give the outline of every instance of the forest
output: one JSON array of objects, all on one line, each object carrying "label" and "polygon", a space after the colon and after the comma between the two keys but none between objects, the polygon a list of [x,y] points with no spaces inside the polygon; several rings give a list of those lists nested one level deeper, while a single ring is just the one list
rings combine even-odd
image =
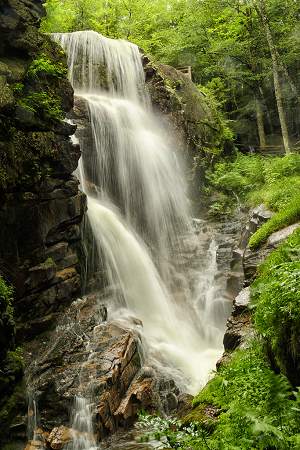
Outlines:
[{"label": "forest", "polygon": [[[207,220],[225,222],[235,216],[238,211],[248,211],[263,203],[273,214],[250,238],[249,249],[255,251],[263,246],[272,233],[300,221],[300,64],[299,60],[300,36],[300,4],[297,0],[47,0],[44,4],[47,12],[41,23],[41,33],[67,33],[76,31],[93,30],[108,38],[124,40],[136,44],[153,60],[177,68],[190,68],[192,81],[207,100],[216,117],[226,141],[232,144],[228,151],[221,146],[207,150],[203,159],[204,179],[192,200],[195,211]],[[300,279],[300,232],[298,227],[257,269],[250,287],[250,323],[254,330],[242,348],[229,355],[228,361],[213,372],[207,384],[191,401],[185,415],[166,417],[139,410],[136,428],[142,430],[141,442],[147,443],[151,439],[158,441],[157,449],[253,450],[300,449],[300,388],[298,384],[300,365],[299,327],[300,323],[299,285]],[[23,78],[24,83],[40,83],[36,74],[45,73],[40,82],[47,84],[47,76],[60,89],[60,80],[66,75],[65,52],[61,51],[57,58],[60,62],[50,61],[44,53],[32,62]],[[0,271],[0,308],[7,316],[7,322],[13,330],[14,300],[14,287]],[[51,178],[51,167],[38,168],[39,161],[34,163],[34,184],[23,174],[22,182],[26,189],[35,192],[28,199],[34,202],[42,182]],[[42,255],[32,270],[47,270],[47,279],[41,279],[46,286],[58,267],[49,252]],[[18,360],[18,378],[22,376],[25,367],[22,347],[15,348],[14,339],[21,339],[23,329],[10,331],[12,343],[10,350]],[[61,118],[61,109],[53,107],[42,120],[50,123],[50,133]],[[30,260],[20,263],[23,285],[32,283],[27,277]],[[64,224],[76,226],[85,207],[81,196],[81,210],[73,224],[73,218],[65,217]],[[26,105],[19,98],[17,106],[35,112],[28,96]],[[39,93],[44,113],[49,106],[46,94]],[[72,175],[73,162],[63,173],[64,182]],[[16,99],[25,86],[17,83],[14,87]],[[42,140],[41,147],[48,159],[51,152]],[[0,420],[9,416],[10,410],[5,414],[1,403]],[[71,237],[70,248],[75,248],[75,238]],[[5,375],[0,368],[0,380],[5,381]],[[6,444],[5,450],[18,448]],[[54,232],[63,234],[58,225]],[[24,121],[23,133],[29,123]],[[41,130],[49,131],[43,123]],[[30,132],[35,133],[35,127],[29,128]]]},{"label": "forest", "polygon": [[156,60],[175,67],[192,66],[192,79],[199,88],[212,97],[215,104],[221,109],[235,136],[235,144],[244,152],[250,146],[280,145],[282,141],[286,152],[290,151],[292,146],[298,145],[299,137],[299,51],[300,29],[299,18],[300,12],[298,2],[293,0],[247,0],[243,1],[235,0],[226,1],[218,0],[181,0],[175,1],[157,0],[153,1],[131,0],[106,1],[96,0],[64,1],[50,0],[46,2],[47,16],[42,25],[42,30],[46,32],[67,32],[90,29],[98,32],[109,38],[129,40],[139,46]]}]

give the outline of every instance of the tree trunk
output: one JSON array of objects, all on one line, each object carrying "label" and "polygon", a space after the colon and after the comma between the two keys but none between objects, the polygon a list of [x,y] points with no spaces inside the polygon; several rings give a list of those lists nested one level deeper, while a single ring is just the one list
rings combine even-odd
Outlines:
[{"label": "tree trunk", "polygon": [[283,107],[282,98],[279,79],[278,66],[275,47],[274,46],[273,40],[265,8],[264,0],[259,0],[262,21],[263,25],[266,35],[271,56],[273,68],[273,72],[274,86],[276,99],[279,118],[281,127],[284,146],[286,153],[290,153],[291,149],[285,117]]},{"label": "tree trunk", "polygon": [[259,136],[260,146],[262,147],[266,146],[265,133],[264,131],[263,116],[259,99],[258,100],[257,95],[255,95],[255,102],[256,110],[257,124]]}]

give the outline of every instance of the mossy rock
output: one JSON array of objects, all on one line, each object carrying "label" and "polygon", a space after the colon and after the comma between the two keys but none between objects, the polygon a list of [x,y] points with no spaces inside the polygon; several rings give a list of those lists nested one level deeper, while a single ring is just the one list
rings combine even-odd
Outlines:
[{"label": "mossy rock", "polygon": [[133,365],[140,368],[141,367],[141,363],[139,354],[137,353],[136,352],[133,356],[131,362],[132,360]]},{"label": "mossy rock", "polygon": [[211,409],[216,410],[219,414],[219,410],[204,403],[200,403],[197,407],[193,408],[191,412],[187,415],[181,419],[182,426],[189,426],[193,422],[197,422],[200,427],[209,433],[211,433],[215,430],[217,423],[217,417],[211,416]]}]

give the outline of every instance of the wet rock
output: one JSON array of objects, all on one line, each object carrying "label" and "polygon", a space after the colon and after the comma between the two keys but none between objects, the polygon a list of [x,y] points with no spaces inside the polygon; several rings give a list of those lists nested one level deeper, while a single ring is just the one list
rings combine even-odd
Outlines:
[{"label": "wet rock", "polygon": [[[226,325],[227,329],[224,336],[223,343],[225,351],[232,351],[239,347],[243,342],[245,337],[253,332],[253,326],[248,308],[245,305],[243,301],[242,304],[237,305],[237,307],[232,314],[228,320]],[[238,311],[239,309],[243,311],[239,315]],[[244,293],[245,297],[249,295]]]},{"label": "wet rock", "polygon": [[242,314],[247,311],[248,308],[250,303],[250,292],[249,287],[242,289],[236,298],[234,299],[233,306],[232,316],[238,316]]},{"label": "wet rock", "polygon": [[51,448],[60,449],[70,438],[69,430],[71,426],[69,412],[72,408],[74,396],[90,396],[91,412],[95,428],[96,438],[100,440],[120,429],[126,430],[137,417],[137,409],[158,410],[158,403],[164,403],[163,407],[167,412],[176,410],[178,389],[173,381],[156,375],[154,370],[147,373],[141,367],[142,363],[139,350],[141,320],[128,318],[128,326],[117,322],[106,322],[107,314],[106,307],[98,303],[96,297],[89,297],[84,300],[78,300],[71,305],[67,314],[59,316],[56,330],[51,332],[49,342],[46,347],[41,346],[39,351],[33,349],[34,360],[29,367],[27,380],[30,392],[35,392],[41,417],[41,429],[50,433],[47,440]]},{"label": "wet rock", "polygon": [[59,426],[61,427],[56,427],[52,430],[47,439],[47,441],[50,445],[50,449],[58,450],[62,449],[64,445],[69,443],[72,439],[72,435],[70,430],[68,427],[64,426]]},{"label": "wet rock", "polygon": [[235,248],[232,252],[232,257],[230,263],[230,269],[232,269],[232,271],[242,271],[242,264],[244,252],[244,250],[240,248]]},{"label": "wet rock", "polygon": [[[226,363],[230,360],[230,352],[241,346],[246,335],[253,333],[253,326],[249,311],[250,295],[249,286],[255,278],[258,265],[262,262],[286,239],[300,226],[299,222],[272,234],[261,248],[253,252],[247,246],[251,235],[267,220],[273,215],[273,212],[267,210],[265,205],[261,205],[249,212],[250,218],[237,245],[233,250],[230,267],[239,269],[239,273],[231,272],[228,274],[227,285],[228,298],[233,295],[237,295],[233,301],[233,310],[227,322],[227,329],[225,333],[223,342],[225,351],[222,357],[217,363],[217,368]],[[245,276],[244,289],[240,290],[242,284],[243,276]]]},{"label": "wet rock", "polygon": [[[68,139],[75,131],[76,127],[65,122],[45,118],[42,107],[37,114],[17,106],[17,102],[30,92],[39,93],[43,92],[56,99],[64,115],[73,105],[73,90],[66,76],[58,80],[45,72],[36,77],[25,77],[32,60],[39,59],[43,53],[51,62],[60,63],[66,68],[66,58],[58,44],[38,30],[42,17],[46,14],[42,0],[5,0],[0,3],[0,110],[1,114],[0,133],[1,137],[0,150],[1,167],[0,188],[0,246],[1,274],[14,288],[14,316],[17,320],[18,326],[0,309],[0,319],[3,326],[0,333],[0,374],[5,373],[2,367],[8,352],[19,346],[24,340],[35,338],[38,334],[48,332],[58,318],[58,312],[68,307],[81,287],[80,269],[83,256],[79,244],[82,219],[86,209],[86,198],[78,189],[78,182],[72,175],[82,151]],[[0,413],[0,440],[3,445],[14,413],[19,418],[25,415],[27,408],[21,401],[18,412],[12,399],[16,396],[22,370],[8,376],[9,381],[5,395],[1,395],[0,408],[7,410],[6,418]],[[12,435],[22,435],[22,420],[13,421]],[[22,91],[11,89],[14,82],[23,85]],[[28,445],[32,447],[37,445],[32,442]]]},{"label": "wet rock", "polygon": [[131,385],[129,389],[125,398],[121,402],[118,408],[114,413],[114,416],[117,418],[119,426],[125,429],[129,418],[132,423],[132,417],[136,417],[138,409],[146,409],[153,401],[153,397],[151,385],[152,385],[152,379],[147,379],[149,380],[137,381]]},{"label": "wet rock", "polygon": [[13,108],[15,103],[13,93],[6,81],[6,77],[2,75],[0,75],[0,110],[4,111],[9,110]]},{"label": "wet rock", "polygon": [[241,289],[243,287],[244,275],[242,272],[229,272],[228,274],[226,287],[226,291],[232,295],[237,295],[238,293]]}]

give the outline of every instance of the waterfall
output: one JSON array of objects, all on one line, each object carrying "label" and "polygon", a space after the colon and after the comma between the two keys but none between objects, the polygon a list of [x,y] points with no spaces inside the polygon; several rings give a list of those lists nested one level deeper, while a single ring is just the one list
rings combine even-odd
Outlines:
[{"label": "waterfall", "polygon": [[[164,138],[164,131],[152,112],[144,80],[144,75],[138,47],[127,42],[110,40],[90,30],[66,34],[56,34],[55,38],[67,52],[71,80],[76,95],[80,95],[87,107],[93,140],[92,144],[87,145],[86,140],[78,136],[83,153],[77,173],[83,191],[89,194],[88,186],[93,184],[93,194],[88,196],[88,216],[100,257],[105,268],[110,289],[115,292],[115,305],[110,306],[112,315],[122,308],[122,313],[137,317],[143,322],[144,337],[150,354],[160,353],[169,366],[172,375],[179,371],[184,388],[195,394],[205,382],[209,373],[222,353],[222,337],[225,326],[226,308],[214,291],[215,287],[213,279],[216,245],[212,244],[206,256],[204,275],[196,267],[192,281],[187,281],[182,254],[193,238],[183,167],[176,150],[168,148]],[[85,410],[86,406],[83,400],[79,409]]]}]

